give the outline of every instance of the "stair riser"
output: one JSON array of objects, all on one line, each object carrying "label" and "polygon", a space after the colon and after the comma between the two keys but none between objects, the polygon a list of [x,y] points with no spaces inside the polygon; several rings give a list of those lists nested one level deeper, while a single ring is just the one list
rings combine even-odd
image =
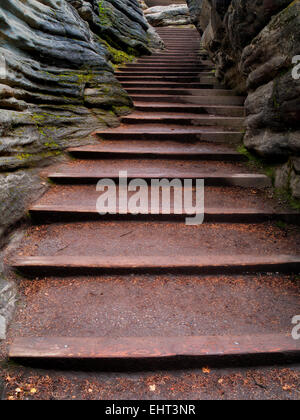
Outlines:
[{"label": "stair riser", "polygon": [[[113,215],[100,215],[94,211],[78,212],[69,211],[41,210],[30,210],[30,214],[32,223],[39,224],[50,224],[54,222],[63,223],[63,222],[94,221],[100,220],[103,221],[114,221],[119,222],[121,221],[154,222],[185,223],[187,215],[167,215],[163,214],[157,215],[146,214],[134,215],[129,214]],[[299,225],[300,223],[298,215],[267,214],[241,214],[237,213],[231,214],[209,214],[205,213],[204,222],[205,223],[253,224],[278,221]]]},{"label": "stair riser", "polygon": [[[233,187],[254,188],[261,188],[270,187],[271,183],[268,178],[257,178],[249,177],[251,178],[243,177],[240,178],[236,177],[233,178],[229,176],[219,177],[213,177],[211,178],[203,176],[204,177],[202,179],[200,174],[198,178],[204,180],[206,186],[222,187],[227,186]],[[75,185],[94,184],[96,185],[99,179],[106,178],[112,179],[118,186],[119,176],[113,174],[108,176],[104,174],[103,175],[99,174],[99,176],[89,175],[81,175],[77,177],[69,176],[66,174],[62,175],[50,175],[49,178],[52,181],[58,184],[63,184],[67,185],[71,184]],[[175,177],[160,175],[162,176],[154,176],[150,178],[145,177],[141,174],[133,177],[128,175],[128,181],[133,179],[140,178],[144,179],[147,183],[151,184],[151,179],[161,179],[163,178],[171,180]],[[189,179],[197,179],[194,177],[188,176]],[[183,177],[179,177],[179,179],[184,179]]]},{"label": "stair riser", "polygon": [[247,264],[231,266],[222,266],[216,267],[212,266],[202,267],[189,266],[172,268],[172,266],[168,267],[134,267],[130,268],[126,267],[114,267],[108,268],[94,267],[66,267],[45,265],[44,267],[39,266],[15,267],[17,271],[28,277],[59,276],[59,277],[70,276],[77,276],[86,275],[90,276],[97,275],[120,275],[141,274],[153,274],[160,275],[164,274],[207,275],[239,275],[251,273],[257,274],[262,273],[300,273],[300,263],[288,263],[286,264],[274,264],[270,265],[266,264],[248,265]]},{"label": "stair riser", "polygon": [[234,355],[226,356],[222,355],[216,356],[190,356],[143,358],[136,358],[132,357],[122,358],[118,357],[102,358],[96,358],[91,356],[90,358],[78,358],[74,357],[70,358],[24,357],[13,357],[9,358],[16,363],[23,366],[42,370],[46,369],[55,371],[59,370],[64,371],[68,370],[73,371],[87,371],[112,372],[123,372],[124,374],[141,372],[166,371],[176,371],[180,368],[186,371],[188,369],[192,370],[194,369],[198,370],[200,366],[209,366],[212,368],[236,368],[236,366],[247,368],[257,366],[279,366],[295,364],[299,363],[300,352],[284,352],[280,351],[276,354],[266,352],[261,355]]},{"label": "stair riser", "polygon": [[237,162],[245,162],[249,160],[244,155],[232,153],[222,154],[203,154],[205,153],[197,154],[198,153],[190,154],[174,153],[170,154],[166,153],[165,154],[161,153],[160,154],[152,153],[144,153],[140,152],[134,153],[124,153],[102,152],[97,152],[93,151],[89,152],[85,151],[72,151],[71,154],[74,157],[80,159],[151,159],[155,160],[159,159],[172,160],[179,160],[214,161]]}]

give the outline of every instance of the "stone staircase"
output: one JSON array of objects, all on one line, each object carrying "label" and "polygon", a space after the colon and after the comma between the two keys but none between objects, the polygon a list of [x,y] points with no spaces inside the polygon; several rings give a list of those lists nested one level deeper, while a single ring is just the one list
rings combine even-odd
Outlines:
[{"label": "stone staircase", "polygon": [[[260,279],[266,273],[279,279],[281,275],[300,272],[300,255],[296,251],[300,236],[296,228],[286,237],[273,221],[299,222],[299,214],[281,207],[271,199],[266,198],[265,189],[270,186],[270,179],[262,173],[253,173],[245,163],[246,158],[235,150],[243,138],[244,99],[221,87],[214,77],[212,64],[199,46],[199,36],[195,29],[162,28],[158,30],[166,45],[166,50],[149,57],[144,57],[116,71],[118,79],[133,98],[136,112],[122,118],[121,127],[96,132],[97,144],[70,149],[71,161],[49,171],[48,177],[55,184],[30,210],[33,223],[22,243],[18,257],[11,257],[11,265],[25,276],[43,278],[45,282],[57,284],[71,278],[67,298],[57,301],[52,320],[59,315],[60,323],[40,320],[38,326],[24,327],[14,331],[9,354],[11,358],[33,361],[42,360],[44,364],[51,359],[76,360],[122,359],[124,364],[130,360],[181,357],[205,360],[208,356],[219,359],[263,356],[266,361],[277,355],[281,361],[300,356],[300,342],[291,338],[292,309],[279,304],[277,309],[283,320],[277,327],[269,324],[270,318],[262,313],[267,302],[275,302],[278,296],[274,291],[271,300],[259,293],[252,325],[245,321],[242,307],[238,309],[231,325],[221,327],[219,318],[225,316],[217,288],[227,276],[239,275],[243,279]],[[185,226],[184,221],[187,214],[176,214],[173,207],[166,213],[161,207],[158,214],[148,214],[148,205],[137,216],[125,211],[100,217],[96,209],[97,197],[96,184],[99,179],[108,178],[118,181],[120,171],[127,171],[128,179],[141,178],[149,184],[151,179],[205,179],[205,223],[199,226]],[[112,276],[109,293],[118,287],[118,277],[124,282],[135,277],[151,283],[155,295],[158,276],[166,276],[170,280],[186,282],[187,290],[194,289],[188,300],[183,286],[177,294],[159,295],[164,305],[172,308],[176,319],[177,312],[191,318],[200,312],[197,324],[184,324],[177,320],[173,326],[170,310],[162,309],[168,316],[162,317],[164,329],[152,313],[152,324],[145,315],[145,309],[150,310],[148,297],[142,291],[135,308],[135,316],[126,314],[135,303],[120,295],[110,311],[102,299],[90,304],[98,314],[88,313],[89,305],[89,280],[99,292],[103,280],[102,276]],[[214,289],[216,309],[204,297],[211,292],[201,287],[201,296],[197,294],[197,281],[212,275],[208,283]],[[72,283],[80,279],[84,282],[86,294],[72,307]],[[199,326],[208,317],[211,330]],[[110,318],[119,320],[112,329]],[[234,277],[235,288],[240,287]],[[124,310],[122,321],[118,318]]]}]

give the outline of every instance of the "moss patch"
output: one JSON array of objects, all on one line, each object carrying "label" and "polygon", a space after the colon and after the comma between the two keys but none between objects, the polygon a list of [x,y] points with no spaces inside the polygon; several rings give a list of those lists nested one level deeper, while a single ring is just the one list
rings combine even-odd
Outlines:
[{"label": "moss patch", "polygon": [[295,210],[300,210],[300,200],[295,199],[292,195],[290,188],[275,188],[274,183],[275,185],[275,179],[276,169],[275,165],[268,163],[256,155],[250,152],[245,146],[242,145],[237,148],[238,152],[248,158],[248,163],[252,168],[256,168],[261,171],[263,171],[270,179],[271,177],[273,188],[274,186],[275,195],[280,201],[286,202],[289,206]]}]

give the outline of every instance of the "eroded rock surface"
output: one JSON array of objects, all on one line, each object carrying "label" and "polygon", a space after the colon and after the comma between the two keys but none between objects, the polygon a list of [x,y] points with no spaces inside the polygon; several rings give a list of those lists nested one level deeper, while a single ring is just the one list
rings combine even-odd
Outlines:
[{"label": "eroded rock surface", "polygon": [[[245,138],[245,144],[248,149],[271,161],[280,161],[285,160],[288,170],[278,169],[278,177],[281,185],[285,184],[293,192],[294,196],[299,196],[299,175],[293,170],[293,158],[300,155],[300,80],[293,77],[293,58],[300,54],[300,1],[285,0],[186,0],[190,8],[192,20],[196,25],[202,35],[202,41],[216,65],[216,76],[224,83],[238,92],[247,95],[246,106],[247,118],[246,122],[247,126]],[[286,176],[283,182],[283,172]]]},{"label": "eroded rock surface", "polygon": [[[94,129],[108,126],[117,126],[119,122],[118,116],[129,112],[133,102],[114,76],[114,66],[138,55],[151,53],[150,47],[160,47],[160,40],[144,17],[138,0],[7,0],[0,4],[0,203],[1,234],[24,213],[26,207],[25,196],[31,197],[29,173],[24,174],[23,169],[37,166],[60,154],[66,147],[90,141],[89,135]],[[9,175],[1,175],[4,171],[12,171]],[[8,212],[12,205],[14,210]],[[20,192],[18,197],[14,192]]]},{"label": "eroded rock surface", "polygon": [[156,6],[146,9],[144,12],[147,19],[150,24],[155,27],[164,26],[169,26],[186,25],[191,24],[191,22],[189,10],[186,4],[172,4],[174,5],[162,6]]}]

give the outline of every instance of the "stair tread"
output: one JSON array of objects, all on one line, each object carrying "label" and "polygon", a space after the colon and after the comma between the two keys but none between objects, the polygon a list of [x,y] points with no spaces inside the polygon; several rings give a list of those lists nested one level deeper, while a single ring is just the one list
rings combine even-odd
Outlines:
[{"label": "stair tread", "polygon": [[239,153],[233,148],[225,144],[218,144],[218,145],[211,143],[199,142],[187,142],[183,143],[174,141],[166,141],[162,142],[153,140],[152,142],[140,140],[129,140],[125,143],[115,140],[101,140],[95,144],[80,146],[67,149],[72,152],[75,151],[105,151],[109,152],[113,151],[122,152],[139,152],[168,153],[211,153],[215,154],[220,153],[229,153],[239,155]]},{"label": "stair tread", "polygon": [[70,264],[84,267],[88,266],[105,267],[112,265],[116,267],[153,266],[159,268],[196,266],[204,269],[207,266],[214,267],[232,267],[236,265],[244,267],[248,265],[266,264],[275,265],[285,263],[297,263],[299,270],[300,256],[295,255],[295,251],[300,243],[300,235],[298,227],[291,226],[284,231],[274,223],[266,224],[223,224],[205,223],[199,226],[188,226],[178,223],[170,223],[134,221],[114,221],[99,220],[93,221],[50,224],[29,227],[27,236],[23,238],[18,247],[8,258],[14,266],[46,264]]},{"label": "stair tread", "polygon": [[[244,188],[234,187],[211,187],[207,186],[205,190],[205,213],[212,212],[223,214],[237,213],[276,214],[294,214],[299,216],[299,212],[290,209],[281,205],[275,200],[268,197],[265,191],[256,189],[249,190]],[[96,212],[96,202],[99,196],[94,185],[54,185],[51,189],[46,192],[43,197],[30,207],[31,211],[47,210],[83,212],[81,211]],[[150,192],[148,192],[149,204],[151,201]],[[171,212],[173,209],[173,204],[171,201]],[[193,197],[196,191],[193,187]],[[135,194],[132,191],[129,195]]]},{"label": "stair tread", "polygon": [[191,104],[168,102],[169,101],[163,102],[150,102],[136,101],[134,102],[135,106],[144,106],[160,108],[172,107],[173,108],[177,107],[180,108],[190,108],[194,107],[196,109],[203,108],[203,106],[207,107],[209,109],[228,108],[244,109],[244,107],[240,105],[210,105],[212,104],[204,105]]},{"label": "stair tread", "polygon": [[203,114],[191,113],[187,112],[183,114],[177,114],[173,112],[150,112],[152,113],[146,112],[136,111],[128,116],[122,117],[127,120],[139,121],[139,119],[155,120],[160,119],[174,119],[175,121],[179,119],[188,121],[192,119],[205,122],[205,121],[228,122],[236,123],[237,122],[243,123],[245,119],[244,117],[238,117],[218,116],[209,114]]},{"label": "stair tread", "polygon": [[244,165],[239,163],[201,161],[190,161],[178,159],[170,161],[162,159],[153,160],[153,159],[111,159],[95,160],[96,159],[83,160],[77,159],[70,162],[58,166],[49,173],[50,178],[55,174],[79,176],[88,175],[97,178],[118,176],[119,171],[127,171],[128,176],[147,178],[156,177],[189,178],[202,177],[219,177],[228,175],[234,177],[244,177],[269,179],[263,174],[250,172],[248,168]]},{"label": "stair tread", "polygon": [[[169,124],[164,125],[158,124],[141,124],[134,126],[128,126],[122,123],[119,127],[101,130],[97,130],[93,133],[99,135],[107,133],[113,134],[114,133],[130,134],[131,133],[154,133],[172,134],[176,133],[180,134],[199,133],[216,133],[220,132],[223,133],[227,130],[222,130],[218,127],[213,127],[199,126],[195,127],[187,125],[188,126],[180,126]],[[236,132],[240,132],[238,129]],[[233,133],[230,130],[229,133]]]}]

